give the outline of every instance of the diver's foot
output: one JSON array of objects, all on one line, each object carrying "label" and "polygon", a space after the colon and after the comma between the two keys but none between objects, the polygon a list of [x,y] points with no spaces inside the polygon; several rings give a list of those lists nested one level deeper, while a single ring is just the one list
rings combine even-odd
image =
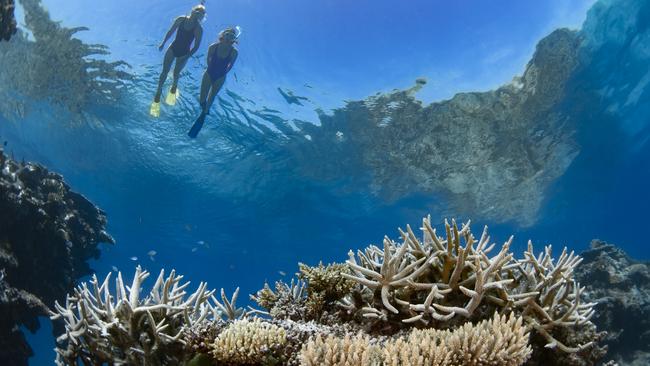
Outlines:
[{"label": "diver's foot", "polygon": [[155,96],[154,101],[154,103],[160,103],[161,95],[161,93],[157,93]]},{"label": "diver's foot", "polygon": [[178,85],[173,85],[170,90],[171,95],[172,94],[176,94],[177,86]]}]

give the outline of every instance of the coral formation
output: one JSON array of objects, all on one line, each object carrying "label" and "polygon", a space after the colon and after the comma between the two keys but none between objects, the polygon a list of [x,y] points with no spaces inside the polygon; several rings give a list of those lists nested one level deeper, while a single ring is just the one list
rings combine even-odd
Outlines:
[{"label": "coral formation", "polygon": [[599,329],[606,329],[608,334],[603,341],[608,347],[608,357],[617,361],[620,366],[635,365],[645,365],[650,363],[650,263],[644,263],[633,260],[622,250],[615,246],[595,239],[591,244],[591,249],[582,254],[584,261],[576,271],[576,275],[586,287],[588,300],[598,302],[593,320]]},{"label": "coral formation", "polygon": [[420,242],[408,225],[406,231],[399,230],[404,243],[400,245],[385,236],[383,250],[373,245],[355,254],[350,251],[348,264],[354,273],[341,275],[359,283],[361,287],[357,297],[363,299],[363,304],[351,305],[364,318],[400,327],[399,323],[421,323],[428,326],[440,327],[446,324],[481,319],[495,310],[514,311],[523,315],[527,324],[546,339],[548,348],[558,348],[565,352],[575,352],[590,346],[590,342],[568,346],[551,335],[559,328],[588,324],[595,304],[583,300],[584,289],[574,280],[573,271],[582,259],[565,248],[557,259],[553,259],[551,245],[536,255],[530,242],[522,260],[515,260],[509,250],[512,240],[512,236],[496,254],[491,254],[496,245],[490,244],[486,226],[479,240],[474,239],[468,223],[459,228],[455,222],[445,224],[446,238],[438,236],[427,216],[423,221],[424,240]]},{"label": "coral formation", "polygon": [[15,365],[27,365],[27,359],[32,353],[22,334],[21,325],[34,332],[39,326],[37,317],[47,315],[47,306],[53,306],[56,300],[62,300],[65,293],[72,291],[76,280],[91,273],[87,260],[99,257],[98,244],[103,243],[112,243],[113,239],[105,232],[106,220],[105,214],[84,197],[72,191],[60,175],[52,172],[37,164],[19,163],[8,157],[0,150],[0,340],[0,364]]},{"label": "coral formation", "polygon": [[25,26],[34,38],[32,42],[25,31],[19,31],[10,42],[0,44],[0,64],[12,66],[0,73],[0,95],[2,99],[0,106],[0,112],[6,119],[14,119],[24,117],[27,106],[23,99],[36,100],[46,100],[57,106],[61,106],[75,114],[80,114],[90,103],[108,104],[117,101],[132,77],[124,68],[129,66],[123,62],[109,62],[101,58],[109,54],[106,46],[96,44],[92,45],[85,44],[72,36],[88,28],[66,28],[51,20],[48,13],[43,7],[40,0],[19,0],[25,14]]},{"label": "coral formation", "polygon": [[448,366],[516,366],[524,364],[533,352],[528,343],[529,334],[527,327],[523,325],[523,318],[512,315],[509,317],[497,315],[492,318],[476,324],[467,323],[453,331],[432,329],[414,329],[408,336],[390,340],[382,345],[372,344],[368,336],[358,335],[351,338],[348,334],[343,338],[329,336],[324,340],[319,335],[307,343],[301,352],[302,364],[307,366],[318,365],[334,366],[339,365],[359,366],[372,365],[410,366],[415,365]]},{"label": "coral formation", "polygon": [[234,365],[242,365],[259,364],[264,365],[275,364],[279,362],[279,356],[286,341],[286,334],[284,329],[275,325],[255,319],[252,320],[242,319],[233,322],[218,335],[213,345],[213,355],[216,360],[225,364]]},{"label": "coral formation", "polygon": [[17,30],[16,25],[16,21],[14,15],[15,5],[14,0],[0,0],[0,41],[9,41],[11,37],[15,34]]},{"label": "coral formation", "polygon": [[110,292],[110,274],[100,283],[95,275],[89,283],[78,286],[72,295],[68,296],[64,306],[57,303],[51,315],[52,320],[62,319],[65,324],[65,333],[57,338],[57,365],[74,365],[79,360],[88,365],[114,362],[132,365],[157,365],[176,364],[186,361],[187,350],[198,350],[205,346],[196,340],[196,335],[210,334],[212,328],[205,322],[220,323],[222,314],[231,320],[244,312],[234,306],[238,290],[229,302],[222,289],[223,304],[214,298],[214,290],[208,290],[206,283],[200,283],[196,291],[188,296],[186,290],[190,282],[181,283],[182,278],[173,271],[166,277],[162,270],[148,295],[143,297],[142,283],[150,276],[138,266],[131,285],[126,287],[119,271],[115,282],[116,294]]},{"label": "coral formation", "polygon": [[365,335],[360,335],[351,336],[347,334],[342,338],[337,337],[330,335],[323,339],[319,334],[302,348],[300,357],[301,365],[310,366],[316,366],[320,365],[327,366],[363,366],[367,365],[372,366],[380,365],[382,362],[382,354],[379,346],[372,344],[369,336]]},{"label": "coral formation", "polygon": [[299,365],[321,364],[342,365],[523,365],[592,365],[603,356],[603,349],[595,344],[601,336],[590,321],[595,303],[586,301],[584,290],[575,280],[574,272],[582,258],[565,249],[554,259],[550,245],[536,255],[530,242],[522,259],[515,259],[510,250],[511,238],[497,251],[485,229],[477,241],[470,230],[469,222],[459,227],[455,221],[445,222],[445,237],[439,236],[426,216],[422,222],[423,240],[418,240],[410,226],[400,231],[402,244],[385,237],[383,250],[374,245],[349,255],[348,263],[314,266],[300,265],[299,280],[289,283],[277,282],[273,291],[267,283],[252,299],[269,311],[245,311],[235,306],[239,290],[229,299],[222,289],[220,303],[202,282],[197,291],[185,300],[184,283],[173,273],[165,280],[162,272],[149,296],[141,298],[141,283],[149,275],[138,268],[131,286],[125,287],[118,273],[116,296],[109,293],[109,276],[101,283],[94,277],[89,285],[81,284],[52,317],[65,319],[66,333],[60,337],[59,364],[73,364],[79,357],[88,364],[106,362],[110,359],[137,365],[157,365],[209,359],[218,364]]}]

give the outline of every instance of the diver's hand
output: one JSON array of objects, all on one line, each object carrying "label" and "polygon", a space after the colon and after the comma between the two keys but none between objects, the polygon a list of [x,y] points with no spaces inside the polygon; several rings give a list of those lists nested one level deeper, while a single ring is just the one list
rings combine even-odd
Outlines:
[{"label": "diver's hand", "polygon": [[164,43],[161,43],[158,48],[160,52],[161,51],[162,51],[164,47]]}]

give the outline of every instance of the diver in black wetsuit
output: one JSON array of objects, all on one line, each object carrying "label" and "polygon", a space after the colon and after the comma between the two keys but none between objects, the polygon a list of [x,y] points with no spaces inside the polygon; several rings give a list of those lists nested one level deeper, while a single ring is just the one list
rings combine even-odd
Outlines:
[{"label": "diver in black wetsuit", "polygon": [[158,49],[162,51],[167,40],[176,32],[176,37],[165,53],[163,64],[163,69],[160,76],[158,86],[150,112],[152,115],[158,117],[160,108],[159,104],[164,83],[171,68],[172,62],[176,61],[173,74],[173,83],[167,98],[167,104],[175,104],[177,93],[178,80],[181,72],[188,60],[198,49],[201,41],[203,30],[200,23],[205,15],[205,7],[202,5],[197,5],[192,10],[190,16],[181,16],[176,19]]}]

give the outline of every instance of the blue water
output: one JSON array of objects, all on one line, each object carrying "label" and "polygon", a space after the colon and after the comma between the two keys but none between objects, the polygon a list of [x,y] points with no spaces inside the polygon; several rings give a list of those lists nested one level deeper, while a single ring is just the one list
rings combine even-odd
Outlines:
[{"label": "blue water", "polygon": [[[294,127],[302,121],[320,125],[319,113],[329,114],[348,100],[361,100],[373,94],[412,86],[416,77],[426,77],[430,82],[416,97],[426,103],[452,97],[456,92],[488,90],[508,82],[523,71],[539,40],[558,27],[582,28],[589,45],[581,55],[590,59],[571,82],[575,91],[590,91],[564,103],[564,108],[581,117],[576,123],[576,140],[581,150],[566,172],[546,190],[541,211],[534,225],[523,227],[514,222],[473,221],[475,232],[487,223],[496,242],[516,234],[516,249],[521,249],[529,238],[539,245],[551,243],[584,250],[595,237],[616,243],[638,258],[650,258],[643,236],[650,206],[650,67],[650,37],[643,9],[650,2],[638,0],[584,1],[500,1],[452,4],[417,0],[405,6],[388,1],[238,1],[209,3],[200,59],[190,61],[181,81],[182,100],[172,109],[164,106],[161,118],[153,121],[147,114],[162,56],[155,48],[173,17],[187,12],[193,1],[158,3],[119,0],[89,5],[81,0],[56,1],[44,1],[53,18],[68,26],[88,25],[92,30],[79,34],[82,40],[111,46],[111,58],[129,61],[137,78],[127,97],[119,106],[88,106],[84,124],[72,124],[64,112],[51,113],[46,102],[34,100],[25,119],[11,121],[0,115],[0,134],[16,157],[36,161],[63,175],[70,185],[108,213],[108,231],[116,238],[116,246],[102,246],[102,257],[91,265],[101,277],[114,268],[130,273],[138,263],[154,273],[161,268],[174,268],[195,283],[206,279],[210,286],[231,291],[239,285],[245,295],[296,271],[298,262],[343,261],[349,249],[380,242],[384,234],[393,236],[408,223],[415,227],[428,212],[437,217],[444,211],[444,198],[415,192],[390,202],[372,193],[365,182],[350,182],[346,171],[330,179],[317,179],[304,173],[304,164],[331,164],[326,155],[305,163],[285,141],[304,138]],[[196,141],[184,137],[198,108],[194,95],[204,66],[203,54],[219,29],[236,23],[243,27],[239,60],[222,93],[215,116],[221,123],[208,122]],[[48,325],[30,340],[37,354],[31,365],[49,365],[54,355]],[[276,88],[280,87],[310,99],[301,105],[286,103]],[[464,211],[456,219],[465,220],[474,216]],[[153,260],[146,253],[156,250]]]}]

